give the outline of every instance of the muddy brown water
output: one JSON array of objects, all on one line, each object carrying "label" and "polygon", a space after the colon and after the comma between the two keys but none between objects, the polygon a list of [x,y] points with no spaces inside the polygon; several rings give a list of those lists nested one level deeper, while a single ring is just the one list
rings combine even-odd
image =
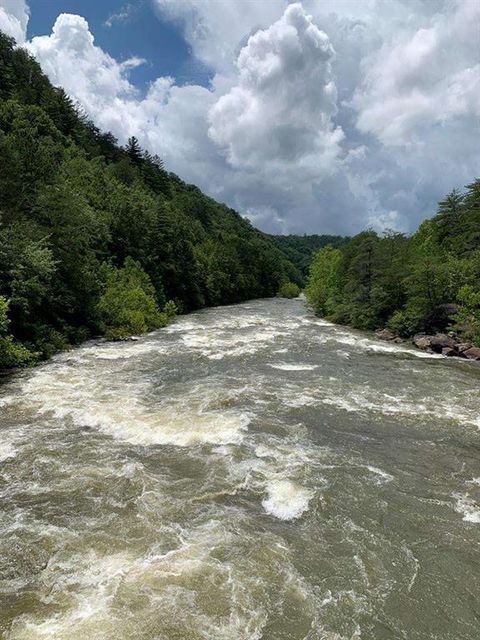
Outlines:
[{"label": "muddy brown water", "polygon": [[128,343],[87,344],[30,371],[16,375],[0,388],[0,637],[7,640],[475,640],[480,638],[480,365],[431,355],[400,345],[390,345],[313,317],[299,300],[262,300],[190,314],[167,328]]}]

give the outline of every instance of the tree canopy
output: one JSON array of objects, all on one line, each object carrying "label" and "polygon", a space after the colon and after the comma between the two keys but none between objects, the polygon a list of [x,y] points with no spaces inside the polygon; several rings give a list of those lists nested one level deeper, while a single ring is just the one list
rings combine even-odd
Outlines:
[{"label": "tree canopy", "polygon": [[372,329],[387,326],[398,335],[407,336],[419,331],[431,332],[452,328],[480,346],[480,178],[465,187],[465,191],[454,190],[439,203],[437,214],[430,220],[424,221],[412,237],[392,232],[380,236],[372,230],[364,231],[339,248],[325,247],[315,254],[310,270],[306,293],[309,303],[316,312],[334,321],[365,329]]}]

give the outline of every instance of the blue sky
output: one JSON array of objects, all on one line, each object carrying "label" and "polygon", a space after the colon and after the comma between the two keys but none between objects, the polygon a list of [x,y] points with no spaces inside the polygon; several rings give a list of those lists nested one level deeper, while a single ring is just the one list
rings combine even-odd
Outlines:
[{"label": "blue sky", "polygon": [[176,78],[178,84],[193,84],[208,85],[212,75],[211,71],[199,61],[193,58],[191,49],[178,26],[162,19],[150,0],[134,0],[130,2],[119,2],[119,0],[30,0],[29,5],[31,13],[27,31],[28,38],[50,33],[58,15],[62,13],[78,14],[86,18],[97,44],[114,58],[120,61],[135,56],[146,59],[146,63],[133,70],[130,75],[131,82],[142,89],[158,77],[171,75]]},{"label": "blue sky", "polygon": [[435,213],[437,202],[452,189],[467,184],[477,176],[480,163],[480,61],[478,55],[479,0],[139,0],[0,0],[0,26],[33,54],[54,85],[61,86],[101,129],[111,131],[122,145],[131,134],[137,136],[142,146],[161,156],[167,168],[240,212],[263,230],[278,233],[355,233],[367,227],[413,232],[421,221]]}]

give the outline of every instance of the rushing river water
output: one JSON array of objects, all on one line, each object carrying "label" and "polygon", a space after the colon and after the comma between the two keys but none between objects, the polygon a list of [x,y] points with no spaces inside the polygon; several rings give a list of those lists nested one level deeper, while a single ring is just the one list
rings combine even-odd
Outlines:
[{"label": "rushing river water", "polygon": [[131,343],[88,344],[18,376],[0,389],[0,637],[9,640],[415,640],[426,639],[477,640],[480,636],[480,454],[479,364],[434,357],[405,347],[383,343],[312,317],[298,300],[265,300],[208,310],[180,318],[176,324]]}]

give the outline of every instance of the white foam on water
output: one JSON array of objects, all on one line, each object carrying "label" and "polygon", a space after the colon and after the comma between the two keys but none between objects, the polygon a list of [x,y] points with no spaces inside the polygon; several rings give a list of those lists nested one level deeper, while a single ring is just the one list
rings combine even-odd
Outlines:
[{"label": "white foam on water", "polygon": [[293,408],[299,408],[305,406],[313,406],[319,403],[319,399],[317,394],[312,393],[303,392],[301,393],[289,392],[289,395],[281,400],[286,406]]},{"label": "white foam on water", "polygon": [[308,364],[301,364],[279,363],[277,364],[269,364],[268,366],[275,369],[289,371],[303,371],[318,369],[318,365]]},{"label": "white foam on water", "polygon": [[25,424],[12,429],[0,429],[0,462],[6,461],[15,458],[28,437],[25,430]]},{"label": "white foam on water", "polygon": [[[129,550],[110,554],[94,550],[74,553],[62,551],[52,557],[40,578],[41,599],[49,608],[46,613],[32,613],[16,618],[7,640],[119,640],[136,637],[149,638],[172,638],[172,633],[179,638],[204,638],[210,640],[260,640],[269,618],[267,608],[281,606],[285,595],[282,589],[286,580],[309,609],[311,593],[304,588],[303,580],[289,560],[289,549],[273,536],[256,535],[255,539],[242,538],[240,518],[233,527],[214,518],[189,530],[179,528],[175,536],[177,543],[170,549],[161,549],[154,545],[146,550],[135,549],[133,544]],[[247,545],[250,550],[257,544],[268,567],[265,573],[253,570],[248,554],[229,554],[236,543]],[[279,586],[272,595],[272,580]],[[217,550],[225,559],[219,560]]]},{"label": "white foam on water", "polygon": [[104,347],[97,347],[91,355],[98,359],[111,360],[128,359],[137,357],[148,354],[157,354],[168,353],[169,349],[167,345],[162,345],[157,341],[143,341],[138,343],[134,342],[118,343]]},{"label": "white foam on water", "polygon": [[302,514],[308,510],[310,501],[314,495],[314,491],[303,487],[288,480],[275,480],[268,483],[266,488],[267,492],[267,497],[261,502],[266,512],[282,520],[291,520],[299,518]]},{"label": "white foam on water", "polygon": [[371,386],[351,384],[347,388],[334,378],[330,377],[321,380],[318,386],[313,387],[305,386],[299,394],[294,388],[285,390],[277,394],[278,400],[286,406],[297,408],[304,406],[327,405],[343,410],[349,413],[373,413],[391,416],[405,416],[419,419],[423,416],[441,421],[448,420],[459,424],[480,427],[480,418],[474,405],[470,408],[467,396],[465,402],[461,402],[458,397],[454,402],[450,401],[447,394],[428,396],[411,401],[409,393],[395,395],[379,391]]},{"label": "white foam on water", "polygon": [[197,351],[209,359],[216,360],[244,355],[251,355],[271,345],[277,337],[289,335],[284,327],[277,329],[267,326],[254,327],[244,333],[237,333],[230,328],[223,330],[221,326],[216,325],[208,328],[202,327],[194,331],[188,332],[181,336],[182,342],[188,349]]},{"label": "white foam on water", "polygon": [[12,442],[6,441],[0,441],[0,462],[11,459],[15,457],[17,453],[17,449],[14,447]]},{"label": "white foam on water", "polygon": [[109,605],[132,563],[130,554],[122,553],[103,557],[92,551],[84,556],[78,554],[68,559],[60,557],[51,559],[42,577],[47,594],[42,598],[46,603],[54,602],[60,595],[63,600],[63,610],[43,620],[26,617],[20,617],[15,620],[9,635],[9,640],[79,640],[83,638],[113,638],[112,632],[118,624],[109,614]]},{"label": "white foam on water", "polygon": [[[283,520],[294,520],[308,510],[310,499],[315,495],[315,491],[304,486],[314,468],[322,466],[326,458],[330,460],[331,452],[328,448],[315,446],[306,440],[301,425],[296,425],[291,436],[276,437],[270,434],[266,440],[259,434],[249,434],[242,446],[243,457],[239,459],[238,452],[233,449],[219,451],[224,457],[230,485],[247,492],[252,497],[261,497],[263,507],[267,513]],[[315,486],[317,490],[328,485],[325,479],[317,475],[315,479]]]},{"label": "white foam on water", "polygon": [[84,408],[57,410],[53,412],[60,417],[70,416],[78,425],[94,427],[114,437],[136,445],[174,445],[183,447],[204,444],[217,444],[240,443],[251,419],[246,413],[203,411],[199,408],[170,405],[159,406],[156,411],[142,405],[133,398],[120,398],[111,405],[101,404]]},{"label": "white foam on water", "polygon": [[392,344],[379,342],[366,338],[361,338],[354,335],[339,331],[329,338],[338,343],[360,349],[364,351],[376,353],[407,354],[418,358],[437,359],[443,359],[446,357],[441,354],[431,354],[413,347],[406,347],[399,344]]},{"label": "white foam on water", "polygon": [[[290,473],[294,470],[300,470],[304,471],[307,466],[320,458],[330,455],[330,450],[324,447],[319,447],[301,442],[296,438],[289,438],[275,439],[271,437],[268,442],[260,442],[254,445],[254,452],[256,457],[263,459],[271,459],[277,462],[276,472],[281,473]],[[296,429],[300,429],[297,425]]]},{"label": "white foam on water", "polygon": [[59,366],[63,364],[90,366],[95,366],[95,361],[102,360],[109,361],[128,360],[141,357],[150,354],[159,354],[168,353],[171,347],[166,343],[161,343],[159,337],[151,333],[149,334],[140,336],[134,339],[123,341],[114,341],[88,342],[83,345],[71,350],[57,354],[46,366]]},{"label": "white foam on water", "polygon": [[16,395],[17,394],[5,394],[0,397],[0,408],[9,406],[10,405],[16,403],[18,399]]},{"label": "white foam on water", "polygon": [[479,486],[480,486],[480,477],[475,477],[477,478],[473,478],[465,483],[469,484],[473,484]]},{"label": "white foam on water", "polygon": [[366,469],[377,476],[377,482],[380,484],[387,483],[393,480],[394,478],[392,475],[377,467],[369,465],[366,465]]},{"label": "white foam on water", "polygon": [[249,414],[229,408],[209,408],[219,393],[210,385],[192,387],[180,395],[174,395],[156,403],[150,398],[143,399],[145,392],[144,383],[133,376],[117,376],[109,369],[99,369],[88,364],[74,366],[62,363],[39,368],[26,383],[22,385],[23,397],[28,403],[47,419],[52,416],[63,421],[70,418],[78,427],[93,427],[115,438],[137,445],[162,445],[193,446],[201,444],[216,444],[241,443],[251,418]]},{"label": "white foam on water", "polygon": [[301,323],[306,325],[310,325],[335,328],[336,326],[335,324],[326,320],[316,317],[310,317],[306,318],[302,318]]},{"label": "white foam on water", "polygon": [[453,493],[452,496],[455,500],[455,511],[463,515],[463,520],[471,523],[480,524],[480,507],[468,493],[463,494],[459,493]]}]

